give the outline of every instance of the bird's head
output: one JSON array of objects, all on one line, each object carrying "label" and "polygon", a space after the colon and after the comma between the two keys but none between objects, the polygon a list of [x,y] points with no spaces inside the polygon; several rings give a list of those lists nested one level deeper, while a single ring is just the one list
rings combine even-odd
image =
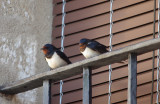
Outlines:
[{"label": "bird's head", "polygon": [[83,52],[87,45],[89,41],[89,39],[84,38],[82,39],[81,39],[79,43],[80,48],[80,52],[81,50]]},{"label": "bird's head", "polygon": [[56,49],[57,50],[58,49],[51,44],[46,44],[42,47],[44,48],[41,48],[41,49],[45,55],[53,53]]}]

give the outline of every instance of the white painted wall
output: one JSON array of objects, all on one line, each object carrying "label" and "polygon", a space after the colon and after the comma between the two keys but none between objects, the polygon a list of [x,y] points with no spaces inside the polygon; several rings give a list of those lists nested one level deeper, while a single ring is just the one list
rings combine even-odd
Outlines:
[{"label": "white painted wall", "polygon": [[[0,85],[21,79],[28,77],[32,75],[46,71],[49,68],[40,49],[43,45],[47,43],[51,43],[52,25],[53,16],[52,15],[53,7],[52,0],[0,0]],[[42,104],[42,93],[41,88],[38,88],[33,90],[19,94],[10,96],[11,95],[8,95],[0,94],[0,104]]]}]

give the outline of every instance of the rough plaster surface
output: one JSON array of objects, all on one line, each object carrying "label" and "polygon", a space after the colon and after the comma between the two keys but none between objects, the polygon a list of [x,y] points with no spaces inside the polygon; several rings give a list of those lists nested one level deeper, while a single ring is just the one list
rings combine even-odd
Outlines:
[{"label": "rough plaster surface", "polygon": [[[44,59],[43,55],[40,49],[45,43],[51,43],[52,23],[52,18],[53,20],[52,13],[53,7],[52,0],[0,0],[0,55],[0,84],[8,83],[14,81],[39,73],[46,71],[48,68],[48,66]],[[41,88],[37,88],[37,89],[19,94],[15,95],[8,95],[0,94],[0,104],[42,104],[42,90]]]}]

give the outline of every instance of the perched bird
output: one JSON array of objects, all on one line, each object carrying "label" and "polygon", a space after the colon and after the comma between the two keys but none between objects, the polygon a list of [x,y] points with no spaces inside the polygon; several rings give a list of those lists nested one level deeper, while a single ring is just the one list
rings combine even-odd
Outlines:
[{"label": "perched bird", "polygon": [[45,58],[48,64],[52,69],[55,68],[63,66],[71,63],[71,62],[66,55],[54,46],[51,44],[47,44],[43,46],[44,47],[40,49],[44,51],[43,52],[45,56]]},{"label": "perched bird", "polygon": [[89,58],[99,55],[103,53],[108,52],[107,47],[104,45],[99,43],[99,42],[92,40],[84,38],[82,39],[81,39],[79,44],[80,48],[80,52],[84,55],[85,58]]}]

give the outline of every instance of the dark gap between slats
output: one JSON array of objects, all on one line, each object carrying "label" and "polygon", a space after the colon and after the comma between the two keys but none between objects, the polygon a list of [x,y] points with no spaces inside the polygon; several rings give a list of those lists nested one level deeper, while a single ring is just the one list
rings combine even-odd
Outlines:
[{"label": "dark gap between slats", "polygon": [[[145,26],[146,25],[153,24],[153,22],[149,22],[149,23],[144,24],[134,27],[120,31],[113,33],[114,35],[119,34],[119,33],[128,31],[134,29]],[[92,39],[94,40],[104,38],[109,36],[109,34],[106,34],[106,35]],[[79,44],[78,41],[77,43],[63,47],[66,48],[71,47]],[[77,55],[68,57],[71,58],[77,56],[78,56],[82,55],[80,54]],[[119,43],[112,46],[116,46],[122,43]],[[156,22],[157,22],[157,21],[156,20]],[[60,50],[60,47],[59,48]]]},{"label": "dark gap between slats", "polygon": [[[73,10],[69,11],[66,12],[66,16],[69,12],[70,13],[80,10],[84,9],[95,6],[101,4],[108,2],[109,1],[105,1],[95,4],[84,7]],[[61,16],[62,14],[63,13],[59,13],[58,15],[57,13],[57,16]]]},{"label": "dark gap between slats", "polygon": [[[149,94],[145,94],[137,97],[137,98],[141,98],[149,95],[152,93],[147,93]],[[116,104],[120,103],[127,102],[127,100],[124,100],[117,102],[111,104]],[[155,91],[154,93],[156,93]]]},{"label": "dark gap between slats", "polygon": [[[110,25],[110,23],[108,23],[98,26],[90,28],[83,30],[72,33],[67,34],[64,36],[68,36],[73,35],[79,33],[85,32],[93,29],[105,26]],[[138,16],[152,12],[154,11],[152,10],[150,11],[148,11],[134,16],[130,17],[129,17],[115,21],[112,22],[115,23],[129,19],[133,18],[137,16]],[[60,36],[58,36],[54,38],[56,38],[57,39],[62,37]],[[138,27],[136,26],[134,27],[132,28],[134,28]],[[128,30],[127,28],[126,30]],[[153,22],[152,21],[152,23],[153,23]],[[113,32],[113,34],[114,34],[114,33]]]},{"label": "dark gap between slats", "polygon": [[[76,22],[82,21],[85,20],[99,16],[103,15],[108,14],[111,12],[109,11],[105,12],[100,14],[98,14],[94,16],[85,18],[78,20],[66,23],[65,22],[66,25],[75,23]],[[147,1],[142,1],[137,3],[129,5],[128,5],[124,7],[123,7],[113,10],[115,13],[115,11],[119,11],[119,10],[127,8],[133,6],[138,5],[145,2],[149,2]],[[74,11],[66,12],[66,16],[68,12],[69,13],[76,11],[78,10],[72,10]],[[55,26],[57,29],[57,27],[61,27],[61,24]],[[103,3],[104,2],[100,3],[93,5],[93,6],[98,5]],[[62,15],[62,12],[60,15],[56,15],[58,16]],[[91,7],[92,7],[92,6],[88,6]],[[87,7],[83,8],[84,9]],[[80,10],[82,9],[77,9]]]}]

